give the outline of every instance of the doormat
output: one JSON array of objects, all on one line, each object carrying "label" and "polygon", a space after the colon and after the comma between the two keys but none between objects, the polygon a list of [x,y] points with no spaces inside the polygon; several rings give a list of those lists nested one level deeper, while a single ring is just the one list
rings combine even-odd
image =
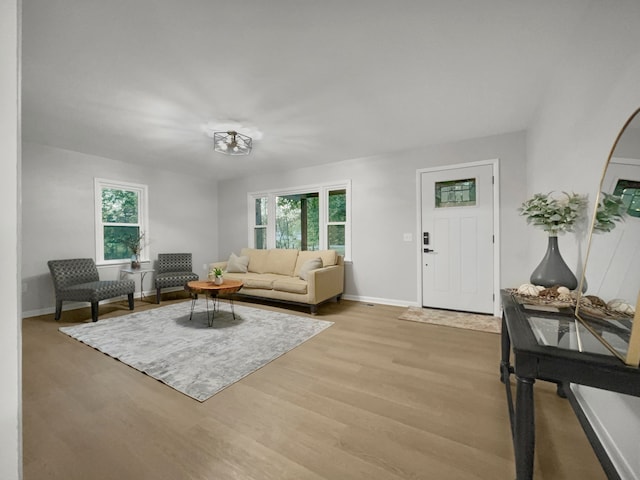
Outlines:
[{"label": "doormat", "polygon": [[415,307],[409,307],[406,311],[399,316],[399,319],[404,320],[431,324],[459,328],[499,334],[501,331],[501,319],[490,315],[476,314],[472,313],[443,310]]}]

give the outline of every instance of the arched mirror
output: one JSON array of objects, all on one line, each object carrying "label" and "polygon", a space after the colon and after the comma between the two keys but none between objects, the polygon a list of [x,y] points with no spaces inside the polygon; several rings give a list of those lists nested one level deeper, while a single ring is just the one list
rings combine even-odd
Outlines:
[{"label": "arched mirror", "polygon": [[640,108],[626,122],[615,141],[603,172],[591,226],[584,268],[579,290],[584,292],[578,299],[575,313],[579,320],[615,355],[629,365],[638,367],[640,360],[640,139]]}]

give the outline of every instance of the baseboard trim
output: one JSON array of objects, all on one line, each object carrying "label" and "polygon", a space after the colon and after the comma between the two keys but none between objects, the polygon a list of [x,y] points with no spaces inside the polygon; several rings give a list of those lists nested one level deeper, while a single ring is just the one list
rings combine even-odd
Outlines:
[{"label": "baseboard trim", "polygon": [[363,296],[342,294],[342,298],[346,300],[355,301],[365,303],[372,303],[393,306],[407,307],[412,306],[420,306],[417,302],[410,302],[401,300],[376,297],[371,297]]},{"label": "baseboard trim", "polygon": [[[22,311],[22,319],[51,314],[55,314],[55,306],[34,310]],[[82,308],[86,308],[90,307],[90,302],[64,302],[62,312],[74,310]],[[127,300],[127,295],[122,296],[100,301],[100,305]],[[156,292],[154,288],[154,290],[145,291],[143,294],[145,298],[151,296],[155,296]],[[184,290],[181,288],[169,288],[163,289],[163,293]],[[134,299],[141,299],[142,297],[140,292],[134,292]]]},{"label": "baseboard trim", "polygon": [[[402,307],[417,307],[422,306],[415,302],[410,302],[401,300],[385,298],[343,294],[341,298],[352,301]],[[48,308],[35,310],[23,311],[22,316],[23,319],[42,315],[53,314],[56,308],[53,306]],[[63,303],[63,312],[88,307],[89,303],[83,302],[73,303],[69,302]],[[126,296],[101,301],[101,304],[116,302],[126,300]],[[161,293],[165,293],[184,290],[180,287],[163,289]],[[144,297],[155,296],[155,290],[144,291]],[[133,296],[137,299],[141,298],[140,292],[136,292]]]}]

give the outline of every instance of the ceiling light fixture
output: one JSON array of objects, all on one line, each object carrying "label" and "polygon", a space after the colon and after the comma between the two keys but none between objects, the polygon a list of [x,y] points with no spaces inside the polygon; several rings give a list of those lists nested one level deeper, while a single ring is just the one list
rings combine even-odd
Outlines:
[{"label": "ceiling light fixture", "polygon": [[252,149],[252,141],[251,137],[239,133],[233,130],[225,132],[214,132],[214,151],[228,155],[248,155]]}]

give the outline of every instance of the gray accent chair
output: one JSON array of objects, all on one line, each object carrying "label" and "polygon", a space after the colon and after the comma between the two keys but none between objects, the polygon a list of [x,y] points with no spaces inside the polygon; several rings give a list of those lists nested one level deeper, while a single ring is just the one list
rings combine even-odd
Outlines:
[{"label": "gray accent chair", "polygon": [[158,254],[158,258],[156,266],[155,286],[156,288],[156,303],[159,304],[161,300],[161,288],[183,287],[190,281],[195,281],[199,280],[199,276],[192,271],[192,253],[165,253],[163,254]]},{"label": "gray accent chair", "polygon": [[98,321],[98,303],[102,300],[127,295],[130,310],[134,310],[134,302],[135,282],[131,280],[111,280],[101,281],[95,262],[90,258],[80,258],[76,259],[51,260],[47,262],[53,281],[56,301],[55,320],[60,320],[63,301],[91,302],[91,313],[93,322]]}]

